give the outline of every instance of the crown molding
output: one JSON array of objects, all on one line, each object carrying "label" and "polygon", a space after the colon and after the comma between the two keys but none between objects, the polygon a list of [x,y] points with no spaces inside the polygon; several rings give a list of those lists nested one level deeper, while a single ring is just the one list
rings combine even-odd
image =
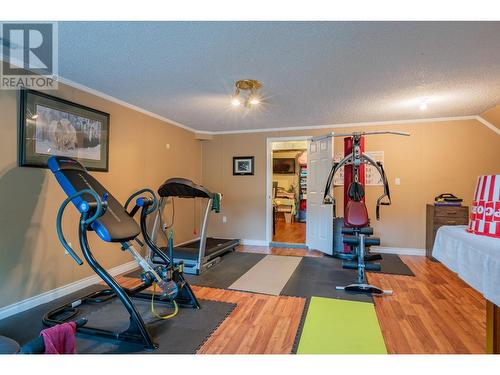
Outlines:
[{"label": "crown molding", "polygon": [[101,98],[106,100],[133,110],[146,115],[153,118],[160,120],[169,124],[195,133],[205,133],[202,131],[200,131],[188,126],[155,113],[142,108],[107,94],[84,85],[59,76],[57,80],[58,82],[71,87]]},{"label": "crown molding", "polygon": [[[378,126],[411,124],[439,122],[476,120],[491,130],[500,135],[500,129],[490,123],[479,115],[415,119],[403,120],[380,121],[316,125],[288,127],[282,127],[218,131],[213,131],[199,130],[155,113],[102,92],[58,75],[58,82],[71,87],[120,105],[172,125],[189,131],[195,134],[206,135],[245,134],[254,133],[276,132],[289,131],[299,131],[319,129],[328,129],[358,127],[367,127]],[[0,56],[0,61],[4,61],[3,56]]]},{"label": "crown molding", "polygon": [[476,119],[485,126],[499,135],[500,135],[500,129],[483,118],[482,116],[478,115]]},{"label": "crown molding", "polygon": [[342,123],[338,124],[316,125],[292,127],[282,127],[242,130],[220,131],[213,131],[212,135],[236,134],[251,133],[276,132],[289,131],[299,131],[319,129],[352,128],[350,127],[368,127],[377,126],[396,125],[413,124],[439,122],[479,120],[477,115],[472,115],[470,116],[440,117],[434,118],[415,119],[405,120],[378,121],[372,122]]}]

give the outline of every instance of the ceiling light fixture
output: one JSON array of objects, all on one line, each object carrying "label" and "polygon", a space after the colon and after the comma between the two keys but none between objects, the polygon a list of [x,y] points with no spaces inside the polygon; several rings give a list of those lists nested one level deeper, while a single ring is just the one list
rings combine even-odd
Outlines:
[{"label": "ceiling light fixture", "polygon": [[243,99],[244,99],[243,104],[248,108],[255,106],[261,103],[261,98],[257,91],[263,86],[259,81],[252,79],[246,79],[242,80],[238,80],[235,84],[236,89],[235,93],[232,97],[231,104],[236,107],[241,105]]},{"label": "ceiling light fixture", "polygon": [[423,100],[425,101],[422,101],[419,107],[420,110],[422,111],[426,111],[428,107],[427,99]]},{"label": "ceiling light fixture", "polygon": [[249,99],[248,101],[250,105],[256,105],[260,103],[260,101],[259,97],[255,96],[250,98]]}]

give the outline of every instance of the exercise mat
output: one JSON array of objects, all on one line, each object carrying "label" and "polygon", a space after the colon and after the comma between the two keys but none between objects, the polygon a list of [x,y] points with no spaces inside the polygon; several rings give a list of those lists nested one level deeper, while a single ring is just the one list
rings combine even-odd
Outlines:
[{"label": "exercise mat", "polygon": [[[372,296],[367,295],[350,293],[342,290],[335,290],[336,286],[345,286],[355,282],[357,275],[357,270],[342,269],[342,260],[331,257],[304,257],[302,261],[293,274],[281,293],[283,295],[307,298],[315,296],[365,302],[373,302]],[[382,260],[376,261],[381,263],[381,270],[376,273],[381,273],[397,275],[414,276],[414,274],[408,266],[402,261],[398,255],[392,254],[382,254]]]},{"label": "exercise mat", "polygon": [[[161,354],[180,353],[193,354],[200,347],[234,309],[234,304],[204,300],[200,300],[201,309],[180,308],[177,316],[168,320],[160,320],[153,317],[150,311],[150,303],[146,300],[140,300],[133,298],[134,303],[140,312],[144,320],[151,323],[148,327],[155,342],[159,344],[159,349],[151,352]],[[92,292],[103,289],[101,285],[94,285],[48,303],[14,315],[0,321],[0,331],[19,342],[23,345],[39,335],[40,331],[45,328],[42,323],[42,317],[48,311]],[[82,312],[81,316],[89,317],[89,325],[101,327],[107,329],[124,329],[128,327],[129,316],[125,309],[118,299],[114,299],[99,306],[84,305],[79,307]],[[145,352],[142,345],[123,342],[79,334],[77,338],[77,353],[140,353]],[[161,314],[171,313],[171,309],[164,309],[161,304],[157,304],[157,312]]]},{"label": "exercise mat", "polygon": [[268,255],[256,264],[231,285],[230,284],[229,289],[273,295],[279,295],[282,290],[298,266],[302,259],[301,257],[287,256]]},{"label": "exercise mat", "polygon": [[384,341],[373,304],[369,303],[317,297],[312,297],[309,303],[305,321],[301,331],[296,334],[299,335],[298,346],[296,350],[297,354],[387,354]]},{"label": "exercise mat", "polygon": [[[228,303],[204,300],[200,300],[201,309],[181,308],[177,316],[166,321],[153,316],[150,310],[150,301],[133,299],[134,304],[146,323],[154,342],[158,344],[159,348],[153,351],[146,351],[143,345],[82,335],[77,335],[77,352],[94,354],[107,353],[144,353],[167,354],[194,354],[232,311],[236,305]],[[126,330],[129,324],[129,315],[119,300],[114,299],[110,302],[105,303],[102,307],[88,306],[81,308],[82,314],[88,318],[88,325],[94,327],[113,330],[119,332]],[[157,313],[161,315],[171,313],[172,309],[157,302],[156,307]]]},{"label": "exercise mat", "polygon": [[356,271],[343,269],[341,261],[335,258],[327,257],[304,257],[290,278],[281,292],[282,295],[306,298],[314,296],[366,302],[374,301],[370,295],[349,293],[342,290],[336,290],[336,286],[345,286],[354,282],[356,278]]}]

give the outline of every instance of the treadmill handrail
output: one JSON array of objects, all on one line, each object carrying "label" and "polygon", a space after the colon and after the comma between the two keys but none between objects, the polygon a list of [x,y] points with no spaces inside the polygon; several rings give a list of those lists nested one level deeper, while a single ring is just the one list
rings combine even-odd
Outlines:
[{"label": "treadmill handrail", "polygon": [[201,268],[202,260],[203,260],[205,256],[206,246],[206,231],[208,222],[208,218],[211,210],[212,204],[212,198],[208,199],[203,221],[201,228],[200,239],[199,253],[198,260],[198,268]]}]

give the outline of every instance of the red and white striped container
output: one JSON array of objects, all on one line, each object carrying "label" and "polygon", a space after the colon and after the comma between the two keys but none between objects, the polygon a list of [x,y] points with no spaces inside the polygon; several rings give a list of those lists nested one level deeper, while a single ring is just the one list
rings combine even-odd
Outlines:
[{"label": "red and white striped container", "polygon": [[478,177],[474,199],[470,212],[469,225],[466,231],[476,234],[500,238],[500,175],[487,175]]}]

